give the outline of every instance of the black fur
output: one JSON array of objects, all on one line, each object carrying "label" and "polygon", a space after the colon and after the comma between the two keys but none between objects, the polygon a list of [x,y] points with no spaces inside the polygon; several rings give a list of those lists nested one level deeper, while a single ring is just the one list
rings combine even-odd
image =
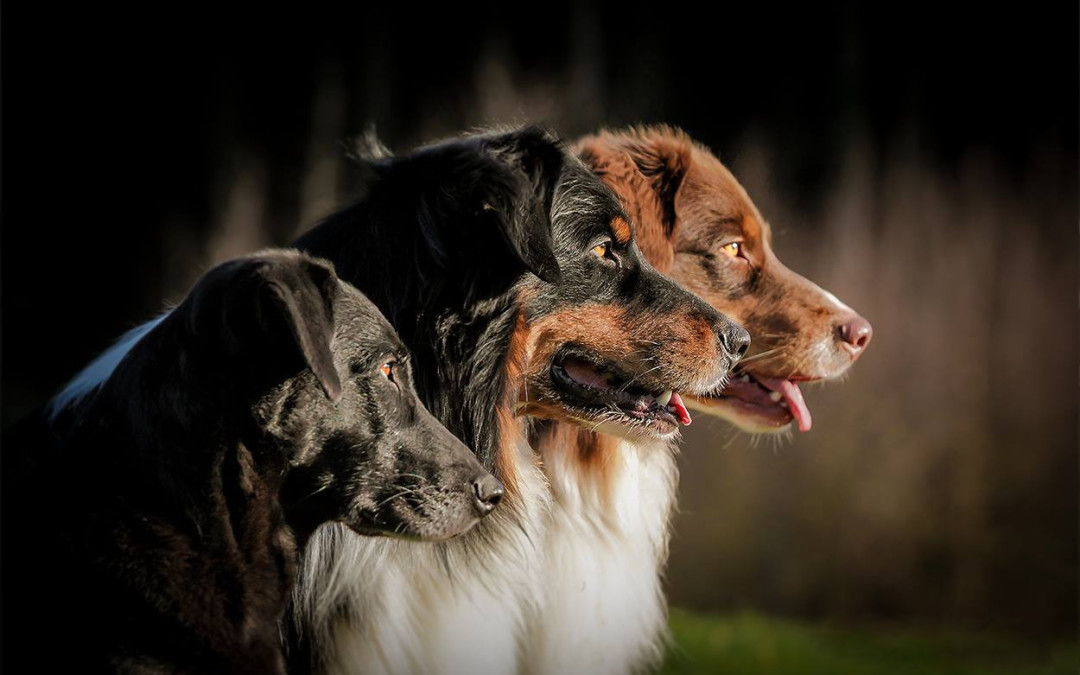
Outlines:
[{"label": "black fur", "polygon": [[285,669],[279,625],[295,576],[298,553],[318,524],[337,520],[364,534],[388,533],[438,539],[462,533],[491,509],[500,488],[466,448],[435,420],[414,395],[407,350],[373,305],[354,289],[338,281],[331,266],[295,252],[272,252],[222,265],[203,277],[185,301],[135,346],[99,390],[50,427],[39,418],[5,440],[4,587],[5,665],[8,672],[184,672],[281,673]]},{"label": "black fur", "polygon": [[[555,256],[550,211],[559,183],[576,174],[588,176],[547,133],[531,127],[519,132],[457,140],[369,163],[371,177],[359,202],[327,219],[295,242],[297,247],[333,261],[340,275],[362,289],[391,321],[414,355],[418,391],[433,413],[474,450],[488,468],[493,468],[497,449],[495,414],[503,393],[502,371],[516,312],[514,291],[523,284],[557,284],[562,276]],[[614,198],[600,182],[591,179],[583,189],[595,190],[597,226],[601,227],[620,210]]]},{"label": "black fur", "polygon": [[[618,307],[633,319],[689,310],[715,326],[721,343],[733,329],[743,341],[746,332],[654,270],[633,241],[611,244],[618,265],[602,264],[588,252],[593,245],[612,239],[611,221],[626,217],[613,193],[546,131],[530,127],[515,131],[455,139],[401,156],[368,160],[366,170],[369,177],[359,201],[316,226],[295,243],[298,248],[333,261],[341,277],[357,285],[385,313],[415,356],[418,391],[433,413],[476,452],[486,467],[495,471],[498,448],[496,410],[505,404],[504,365],[519,311],[530,322],[558,310],[592,303]],[[726,362],[716,364],[718,376],[726,373],[738,355],[729,354]],[[666,345],[659,343],[652,358],[664,361]]]}]

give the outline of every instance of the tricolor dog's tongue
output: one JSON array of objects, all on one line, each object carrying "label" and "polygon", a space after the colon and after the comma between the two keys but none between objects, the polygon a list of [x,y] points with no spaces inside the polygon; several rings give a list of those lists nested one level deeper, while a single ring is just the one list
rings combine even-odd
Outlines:
[{"label": "tricolor dog's tongue", "polygon": [[756,380],[764,387],[782,395],[798,424],[800,431],[805,432],[811,430],[812,420],[811,414],[797,385],[788,380],[755,376]]},{"label": "tricolor dog's tongue", "polygon": [[687,426],[691,424],[692,420],[681,396],[673,390],[666,390],[657,396],[656,400],[662,406],[666,408],[676,416],[680,424]]},{"label": "tricolor dog's tongue", "polygon": [[680,395],[676,392],[672,392],[670,401],[668,402],[668,406],[674,409],[680,422],[684,426],[691,425],[692,419]]}]

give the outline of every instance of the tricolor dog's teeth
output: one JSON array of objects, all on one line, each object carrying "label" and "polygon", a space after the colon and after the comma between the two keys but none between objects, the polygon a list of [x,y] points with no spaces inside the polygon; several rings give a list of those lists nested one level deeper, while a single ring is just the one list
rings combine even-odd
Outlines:
[{"label": "tricolor dog's teeth", "polygon": [[738,378],[739,381],[744,382],[749,382],[751,377],[747,374],[745,374]]},{"label": "tricolor dog's teeth", "polygon": [[667,406],[672,396],[672,390],[666,390],[655,398],[660,406]]},{"label": "tricolor dog's teeth", "polygon": [[772,391],[769,395],[770,399],[774,402],[780,402],[783,397],[780,392]]}]

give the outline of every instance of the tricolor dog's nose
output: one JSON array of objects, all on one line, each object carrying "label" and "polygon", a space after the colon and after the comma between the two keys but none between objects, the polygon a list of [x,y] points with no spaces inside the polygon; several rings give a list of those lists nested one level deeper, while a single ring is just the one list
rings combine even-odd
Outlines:
[{"label": "tricolor dog's nose", "polygon": [[861,316],[856,315],[841,323],[837,328],[839,337],[844,346],[856,359],[872,340],[873,330],[871,324]]},{"label": "tricolor dog's nose", "polygon": [[475,499],[475,504],[481,515],[485,515],[493,510],[500,502],[505,492],[503,484],[491,474],[485,474],[472,482]]},{"label": "tricolor dog's nose", "polygon": [[744,356],[750,345],[751,338],[749,333],[741,326],[735,323],[729,321],[720,327],[719,333],[721,346],[731,360],[732,365]]}]

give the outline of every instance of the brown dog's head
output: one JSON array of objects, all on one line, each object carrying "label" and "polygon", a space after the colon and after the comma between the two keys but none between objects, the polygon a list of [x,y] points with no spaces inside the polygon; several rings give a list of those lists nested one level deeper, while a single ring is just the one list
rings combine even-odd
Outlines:
[{"label": "brown dog's head", "polygon": [[660,270],[748,329],[753,339],[751,351],[737,369],[732,380],[722,391],[692,400],[695,408],[724,418],[749,431],[764,432],[786,428],[794,418],[801,430],[809,430],[812,419],[796,383],[833,378],[843,374],[864,351],[872,336],[871,324],[828,292],[784,266],[772,251],[770,228],[738,181],[714,155],[678,130],[663,126],[597,134],[579,140],[574,150],[618,194],[637,228],[638,244],[649,259]]}]

